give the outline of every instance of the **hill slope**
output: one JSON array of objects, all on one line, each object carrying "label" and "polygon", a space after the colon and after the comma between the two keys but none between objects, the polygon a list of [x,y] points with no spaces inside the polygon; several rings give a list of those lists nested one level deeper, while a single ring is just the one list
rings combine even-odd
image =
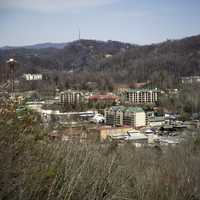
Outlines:
[{"label": "hill slope", "polygon": [[5,46],[0,48],[0,49],[4,50],[15,49],[19,48],[34,49],[38,49],[51,48],[62,49],[68,44],[66,43],[40,43],[42,44],[37,44],[25,46]]},{"label": "hill slope", "polygon": [[180,40],[171,40],[158,44],[149,45],[143,46],[133,45],[125,43],[110,41],[105,42],[92,40],[83,40],[67,43],[63,49],[49,48],[44,48],[40,49],[36,48],[28,49],[30,48],[23,48],[0,50],[0,62],[3,63],[7,58],[12,57],[16,58],[21,64],[20,73],[27,71],[39,71],[44,70],[69,71],[71,70],[79,72],[79,74],[90,73],[89,78],[92,82],[93,76],[103,76],[110,77],[115,82],[126,83],[150,80],[162,85],[165,81],[166,84],[174,83],[180,76],[195,75],[200,74],[200,35],[191,37]]}]

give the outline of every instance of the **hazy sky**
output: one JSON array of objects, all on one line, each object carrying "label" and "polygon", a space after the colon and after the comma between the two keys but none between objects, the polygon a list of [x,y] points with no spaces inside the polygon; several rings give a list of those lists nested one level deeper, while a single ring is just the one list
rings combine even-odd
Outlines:
[{"label": "hazy sky", "polygon": [[11,45],[23,45],[48,42],[65,42],[78,39],[78,30],[80,27],[81,33],[81,38],[86,39],[111,40],[116,40],[140,44],[147,44],[160,42],[169,39],[173,39],[200,34],[200,0],[0,0],[0,46]]}]

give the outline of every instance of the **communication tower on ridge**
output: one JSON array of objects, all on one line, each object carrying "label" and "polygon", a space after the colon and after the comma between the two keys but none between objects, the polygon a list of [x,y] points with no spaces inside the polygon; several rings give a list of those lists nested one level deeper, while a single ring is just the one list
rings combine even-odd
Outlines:
[{"label": "communication tower on ridge", "polygon": [[81,38],[81,32],[79,27],[78,32],[78,39],[80,42]]}]

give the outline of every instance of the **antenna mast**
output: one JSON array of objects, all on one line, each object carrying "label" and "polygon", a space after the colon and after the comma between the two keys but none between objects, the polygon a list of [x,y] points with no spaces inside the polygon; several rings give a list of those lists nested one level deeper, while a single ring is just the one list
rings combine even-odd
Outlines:
[{"label": "antenna mast", "polygon": [[78,30],[78,38],[80,42],[81,36],[81,32],[79,27]]}]

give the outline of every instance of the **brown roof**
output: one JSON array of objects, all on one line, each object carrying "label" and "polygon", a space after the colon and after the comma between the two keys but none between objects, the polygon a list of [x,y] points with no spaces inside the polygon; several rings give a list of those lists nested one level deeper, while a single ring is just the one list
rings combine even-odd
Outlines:
[{"label": "brown roof", "polygon": [[116,100],[119,98],[117,96],[111,95],[94,95],[90,97],[89,96],[89,100]]}]

